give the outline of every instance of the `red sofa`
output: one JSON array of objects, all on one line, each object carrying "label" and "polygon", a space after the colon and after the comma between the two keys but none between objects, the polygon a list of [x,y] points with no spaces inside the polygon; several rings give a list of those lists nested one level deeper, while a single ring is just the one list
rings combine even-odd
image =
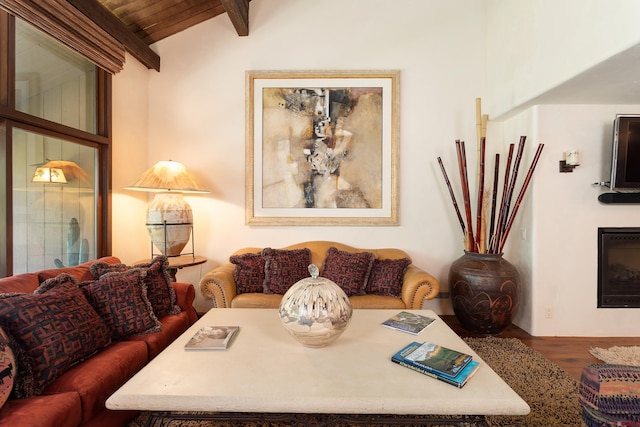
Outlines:
[{"label": "red sofa", "polygon": [[[181,309],[180,313],[158,318],[162,326],[159,332],[132,336],[113,342],[87,359],[72,367],[47,385],[41,395],[24,398],[10,398],[0,409],[0,426],[42,427],[103,426],[125,426],[137,413],[130,411],[112,411],[105,408],[106,399],[169,344],[198,319],[193,304],[195,297],[195,288],[191,284],[172,282],[177,304]],[[0,279],[0,293],[32,293],[45,280],[67,272],[81,282],[93,280],[89,267],[95,262],[99,261],[109,264],[119,264],[120,260],[115,257],[106,257],[73,267],[47,270],[34,273],[27,273]]]}]

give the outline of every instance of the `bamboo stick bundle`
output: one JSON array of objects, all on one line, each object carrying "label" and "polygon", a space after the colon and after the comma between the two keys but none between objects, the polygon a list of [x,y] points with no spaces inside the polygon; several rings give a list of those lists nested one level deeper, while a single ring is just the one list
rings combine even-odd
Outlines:
[{"label": "bamboo stick bundle", "polygon": [[504,212],[502,218],[502,220],[499,225],[500,229],[500,237],[497,241],[497,249],[499,253],[500,243],[503,239],[502,237],[505,231],[507,221],[510,213],[511,203],[519,171],[520,164],[522,159],[526,138],[527,137],[522,136],[519,143],[511,174],[511,176],[505,199]]},{"label": "bamboo stick bundle", "polygon": [[504,215],[504,209],[505,201],[507,194],[510,171],[513,156],[514,148],[514,144],[510,144],[508,154],[505,170],[503,187],[501,200],[500,207],[498,211],[498,218],[496,222],[496,226],[495,233],[491,237],[491,253],[497,253],[501,232],[500,224],[502,223],[502,219]]},{"label": "bamboo stick bundle", "polygon": [[516,203],[507,223],[503,236],[502,236],[499,248],[499,252],[502,252],[504,246],[516,216],[517,212],[525,194],[538,161],[542,151],[544,144],[539,144],[535,154],[520,191],[516,200]]},{"label": "bamboo stick bundle", "polygon": [[484,189],[485,167],[485,163],[486,141],[485,137],[481,137],[480,144],[479,172],[478,175],[478,194],[477,198],[476,225],[476,237],[475,242],[479,245],[478,252],[484,252],[484,248],[481,242],[484,242],[484,236],[482,235],[483,229],[482,225],[484,213],[483,205],[484,201]]},{"label": "bamboo stick bundle", "polygon": [[466,228],[462,217],[460,211],[458,204],[453,191],[452,186],[442,161],[439,156],[437,159],[441,169],[443,175],[452,200],[455,211],[462,229],[463,233],[465,233]]},{"label": "bamboo stick bundle", "polygon": [[493,189],[491,197],[491,207],[489,225],[489,247],[487,252],[491,252],[491,245],[495,230],[495,221],[496,205],[499,180],[500,154],[496,153],[495,157],[494,172],[493,185]]},{"label": "bamboo stick bundle", "polygon": [[461,181],[464,205],[465,209],[467,227],[466,228],[466,236],[465,247],[467,251],[476,252],[476,247],[474,239],[472,219],[468,181],[468,176],[465,146],[464,141],[456,140],[456,144]]}]

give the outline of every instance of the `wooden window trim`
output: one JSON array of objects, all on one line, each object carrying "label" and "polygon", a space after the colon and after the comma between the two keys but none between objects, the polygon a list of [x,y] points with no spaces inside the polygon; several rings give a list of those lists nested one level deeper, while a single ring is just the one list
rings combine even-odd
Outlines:
[{"label": "wooden window trim", "polygon": [[109,73],[114,74],[122,70],[125,60],[125,47],[107,32],[88,18],[66,0],[0,0],[0,7],[12,14],[24,20],[69,47]]}]

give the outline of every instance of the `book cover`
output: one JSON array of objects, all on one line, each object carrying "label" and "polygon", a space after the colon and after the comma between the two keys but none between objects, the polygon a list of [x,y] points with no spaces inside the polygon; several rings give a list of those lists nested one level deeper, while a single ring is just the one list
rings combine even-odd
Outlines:
[{"label": "book cover", "polygon": [[239,331],[239,326],[207,326],[200,329],[185,345],[185,350],[222,350],[227,349]]},{"label": "book cover", "polygon": [[456,377],[472,359],[472,356],[434,343],[420,343],[412,342],[393,356],[399,360],[409,362],[429,371],[439,374],[443,374],[452,377]]},{"label": "book cover", "polygon": [[418,334],[436,320],[433,318],[418,314],[405,311],[402,311],[382,323],[382,325],[398,330],[416,335]]},{"label": "book cover", "polygon": [[479,362],[473,360],[468,363],[465,367],[457,376],[453,377],[443,374],[438,374],[423,368],[419,365],[410,363],[410,361],[391,358],[395,363],[436,379],[457,387],[458,388],[462,388],[475,373],[479,368]]}]

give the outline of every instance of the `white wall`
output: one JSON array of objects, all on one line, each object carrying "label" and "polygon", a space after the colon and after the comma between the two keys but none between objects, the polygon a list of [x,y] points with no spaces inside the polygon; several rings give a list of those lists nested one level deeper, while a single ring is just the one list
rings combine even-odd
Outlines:
[{"label": "white wall", "polygon": [[150,246],[148,234],[144,225],[148,193],[123,190],[124,187],[132,183],[149,167],[148,152],[150,148],[147,132],[148,126],[149,92],[148,87],[149,71],[127,53],[125,69],[113,78],[113,106],[112,195],[112,253],[126,263],[132,263],[150,256]]},{"label": "white wall", "polygon": [[[559,105],[537,107],[539,138],[549,145],[535,187],[533,210],[535,221],[535,236],[531,268],[533,285],[529,292],[533,309],[530,315],[533,335],[638,336],[637,324],[640,319],[640,309],[597,309],[597,227],[638,227],[639,205],[602,204],[596,198],[608,189],[592,183],[609,180],[613,119],[617,113],[640,113],[640,105],[575,106]],[[558,163],[563,157],[563,152],[572,149],[580,151],[580,165],[571,173],[558,173]],[[551,309],[553,318],[544,318],[547,307]]]},{"label": "white wall", "polygon": [[494,119],[513,110],[618,53],[630,48],[640,42],[640,2],[633,0],[487,0],[487,94],[487,110]]},{"label": "white wall", "polygon": [[[202,266],[180,270],[178,279],[196,284],[206,271],[227,261],[230,252],[245,246],[281,246],[305,240],[323,239],[336,240],[359,247],[399,247],[409,252],[415,263],[436,276],[446,292],[448,267],[463,252],[459,227],[436,160],[440,155],[452,175],[456,170],[454,139],[475,142],[475,97],[482,97],[484,112],[500,112],[520,104],[606,57],[606,47],[596,41],[609,37],[611,24],[621,13],[598,8],[597,15],[577,13],[578,20],[552,26],[527,26],[526,14],[539,14],[538,20],[550,19],[558,2],[540,0],[530,7],[520,0],[404,0],[402,8],[390,8],[385,0],[278,1],[276,7],[265,0],[251,1],[249,37],[239,37],[224,14],[153,45],[162,58],[161,72],[147,71],[149,100],[143,102],[144,74],[131,60],[114,80],[114,126],[119,137],[114,139],[114,210],[114,252],[128,262],[149,256],[148,238],[143,224],[146,199],[121,189],[156,161],[168,158],[181,161],[212,191],[209,195],[187,197],[194,210],[196,252],[210,260]],[[397,69],[401,70],[400,194],[400,223],[399,227],[249,227],[244,224],[245,71],[264,69],[294,70],[331,69]],[[528,135],[527,166],[538,142],[547,144],[504,253],[518,267],[524,279],[525,297],[515,322],[536,335],[616,335],[620,329],[614,311],[595,312],[595,275],[589,276],[596,248],[594,227],[611,208],[597,205],[598,190],[589,183],[605,179],[602,148],[616,107],[551,107],[533,107],[503,122],[489,122],[489,153],[502,152],[521,135]],[[550,31],[559,40],[568,28],[594,45],[593,56],[560,40],[560,52],[552,50],[555,42],[545,46],[532,31]],[[558,174],[561,151],[580,149],[583,163],[573,174]],[[636,36],[617,29],[610,53],[616,53]],[[526,63],[515,62],[514,42],[527,45]],[[629,222],[633,207],[617,207],[618,223]],[[540,65],[537,76],[527,80],[533,59],[544,62],[553,73]],[[451,312],[447,299],[426,304],[440,312]],[[568,240],[558,241],[562,223],[573,227]],[[209,305],[198,296],[196,309],[205,311]],[[550,306],[555,316],[548,320],[540,313]],[[578,0],[563,0],[561,10],[565,12],[565,2],[578,8]],[[637,318],[636,310],[630,310],[622,319]],[[620,0],[633,13],[637,4]],[[609,25],[589,25],[589,21],[606,21]],[[147,152],[137,138],[147,138]],[[128,149],[136,150],[134,156],[124,155]],[[560,223],[546,216],[562,216]]]},{"label": "white wall", "polygon": [[[212,191],[210,195],[188,197],[194,212],[196,252],[210,259],[205,265],[179,271],[179,279],[197,283],[201,274],[226,261],[231,252],[245,246],[267,246],[278,247],[305,240],[330,239],[365,248],[398,247],[407,251],[417,264],[443,279],[451,261],[462,252],[461,242],[456,241],[457,224],[449,209],[446,193],[435,159],[442,154],[453,168],[454,138],[473,139],[475,134],[475,98],[484,95],[484,39],[484,8],[482,3],[471,0],[406,1],[402,8],[390,8],[388,2],[380,0],[333,0],[321,2],[280,0],[275,8],[265,0],[253,0],[251,4],[251,35],[240,38],[225,14],[160,42],[155,47],[162,58],[161,73],[150,72],[149,93],[148,165],[166,157],[181,161]],[[245,70],[399,69],[401,73],[400,225],[391,227],[245,227]],[[205,310],[207,305],[199,300],[197,309]],[[139,247],[146,249],[142,240]]]}]

